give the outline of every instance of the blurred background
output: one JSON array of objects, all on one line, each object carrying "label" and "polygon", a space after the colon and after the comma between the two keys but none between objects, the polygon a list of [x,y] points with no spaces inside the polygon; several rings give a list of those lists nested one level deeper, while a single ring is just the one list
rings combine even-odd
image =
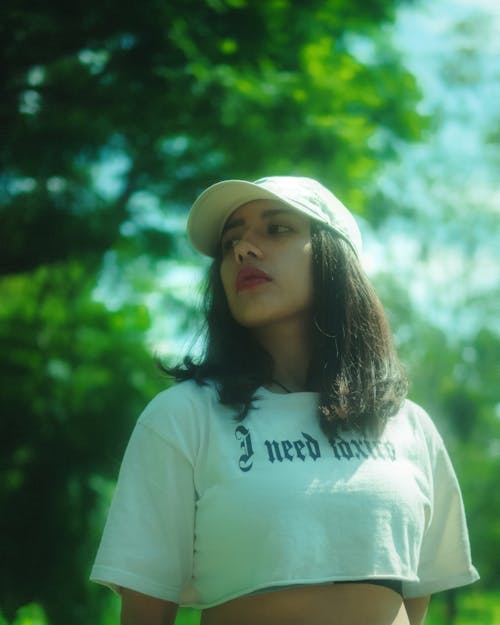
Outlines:
[{"label": "blurred background", "polygon": [[[105,0],[44,1],[4,0],[1,11],[0,272],[1,403],[0,438],[0,625],[111,625],[118,622],[118,602],[111,592],[87,581],[126,441],[144,404],[169,383],[156,368],[155,355],[171,361],[192,348],[205,264],[192,252],[183,233],[188,207],[199,191],[219,179],[284,174],[311,175],[330,187],[357,215],[365,240],[365,265],[389,312],[399,349],[412,381],[410,396],[429,411],[444,436],[460,480],[468,514],[474,561],[483,579],[474,586],[437,596],[432,603],[428,625],[500,625],[500,360],[500,239],[500,6],[496,0],[145,0],[134,4]],[[177,622],[198,624],[198,613],[183,609]]]}]

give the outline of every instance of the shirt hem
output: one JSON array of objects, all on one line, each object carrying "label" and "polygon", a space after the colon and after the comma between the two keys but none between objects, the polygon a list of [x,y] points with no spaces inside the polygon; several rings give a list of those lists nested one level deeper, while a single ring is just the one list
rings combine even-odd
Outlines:
[{"label": "shirt hem", "polygon": [[[437,593],[464,586],[474,583],[480,579],[478,572],[474,569],[466,574],[445,579],[446,580],[437,580],[426,582],[403,582],[403,596],[406,598],[415,598],[421,596],[431,595]],[[409,587],[404,586],[409,583]]]},{"label": "shirt hem", "polygon": [[410,580],[405,576],[390,574],[381,574],[367,577],[366,575],[342,577],[340,576],[312,579],[308,578],[279,580],[268,581],[230,593],[213,601],[207,602],[198,602],[180,603],[184,607],[188,607],[200,610],[212,608],[232,600],[242,597],[247,596],[260,591],[265,592],[271,592],[293,587],[298,586],[318,585],[339,582],[356,582],[365,581],[370,584],[370,580],[392,580],[405,582],[414,580]]},{"label": "shirt hem", "polygon": [[92,570],[90,577],[90,581],[109,587],[114,592],[119,595],[122,587],[159,599],[180,604],[180,595],[179,590],[166,586],[122,570],[104,566],[95,566]]}]

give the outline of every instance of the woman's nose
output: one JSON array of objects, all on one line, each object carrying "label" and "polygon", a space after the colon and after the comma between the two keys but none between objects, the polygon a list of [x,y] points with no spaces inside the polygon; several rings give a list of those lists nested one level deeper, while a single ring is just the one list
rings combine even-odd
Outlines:
[{"label": "woman's nose", "polygon": [[234,245],[233,249],[236,261],[241,265],[247,257],[260,259],[262,256],[262,252],[258,246],[246,239],[239,239]]}]

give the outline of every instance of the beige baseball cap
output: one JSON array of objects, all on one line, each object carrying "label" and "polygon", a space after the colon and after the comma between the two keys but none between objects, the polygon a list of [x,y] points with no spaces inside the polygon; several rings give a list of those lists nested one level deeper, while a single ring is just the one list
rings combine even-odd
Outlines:
[{"label": "beige baseball cap", "polygon": [[187,224],[187,234],[194,248],[203,254],[211,257],[215,256],[224,224],[232,213],[238,207],[251,201],[263,199],[277,200],[317,221],[325,224],[349,243],[357,256],[361,256],[362,241],[358,225],[350,212],[335,195],[317,181],[308,177],[275,176],[262,178],[253,182],[241,180],[227,180],[216,183],[202,192],[191,207]]}]

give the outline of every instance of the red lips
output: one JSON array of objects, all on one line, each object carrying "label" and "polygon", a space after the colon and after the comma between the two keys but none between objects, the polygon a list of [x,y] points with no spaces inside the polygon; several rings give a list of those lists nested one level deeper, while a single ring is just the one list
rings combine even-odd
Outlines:
[{"label": "red lips", "polygon": [[237,274],[236,283],[236,290],[239,292],[243,290],[251,289],[264,283],[272,280],[270,276],[265,272],[254,267],[247,266],[241,268]]}]

